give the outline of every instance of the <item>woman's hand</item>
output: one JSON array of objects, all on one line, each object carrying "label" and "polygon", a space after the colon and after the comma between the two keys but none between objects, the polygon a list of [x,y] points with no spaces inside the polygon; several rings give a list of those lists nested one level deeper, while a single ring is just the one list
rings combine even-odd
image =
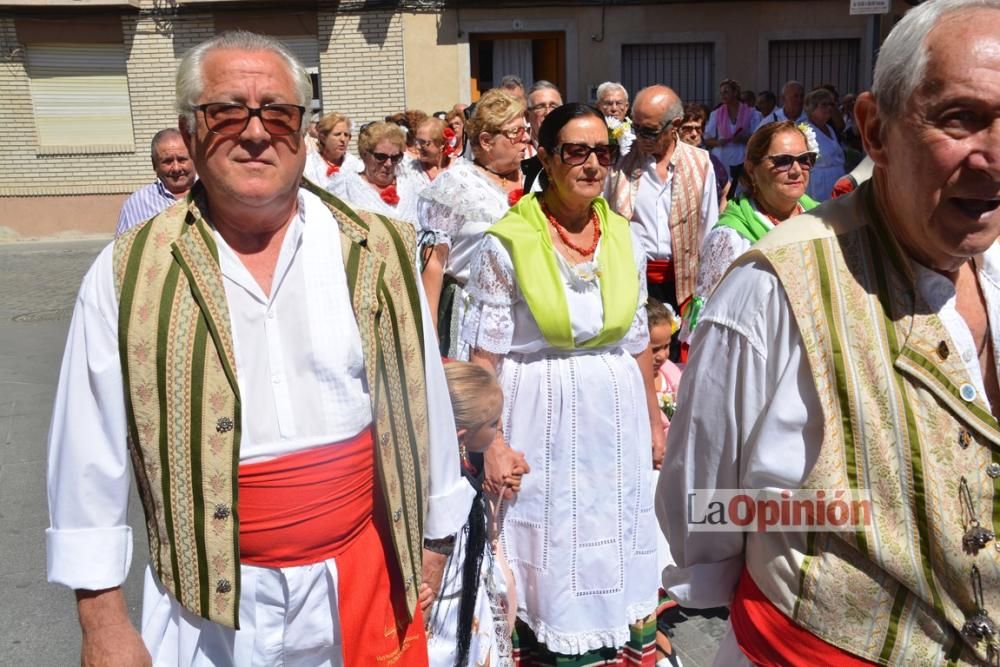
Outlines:
[{"label": "woman's hand", "polygon": [[485,453],[485,476],[483,487],[486,492],[496,496],[501,496],[505,499],[511,499],[520,489],[523,475],[531,471],[523,453],[511,449],[504,440],[502,434],[498,431],[497,435]]}]

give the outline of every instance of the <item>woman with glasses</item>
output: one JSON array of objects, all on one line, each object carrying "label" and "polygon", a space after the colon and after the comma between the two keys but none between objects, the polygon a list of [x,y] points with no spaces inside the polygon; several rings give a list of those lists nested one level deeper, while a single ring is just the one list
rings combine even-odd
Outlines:
[{"label": "woman with glasses", "polygon": [[421,230],[432,236],[432,248],[427,252],[422,279],[432,316],[436,319],[442,354],[454,359],[468,360],[468,346],[461,343],[458,335],[467,300],[464,288],[469,279],[471,258],[485,231],[504,214],[523,192],[523,180],[520,165],[528,138],[524,128],[524,102],[498,88],[483,94],[465,127],[473,159],[455,164],[420,193],[419,216]]},{"label": "woman with glasses", "polygon": [[357,207],[417,225],[417,187],[411,182],[397,178],[396,169],[404,157],[406,147],[404,134],[400,127],[392,123],[376,122],[363,127],[359,133],[358,146],[363,164],[363,171],[358,174],[345,173],[331,182],[328,190],[336,196]]},{"label": "woman with glasses", "polygon": [[363,163],[359,158],[348,152],[351,136],[351,120],[346,116],[335,112],[324,115],[316,127],[317,133],[318,151],[308,153],[306,161],[304,176],[324,189],[329,189],[329,183],[341,173],[359,173],[363,168]]},{"label": "woman with glasses", "polygon": [[601,195],[607,171],[616,157],[602,113],[588,105],[567,104],[549,113],[539,132],[539,156],[544,166],[542,193],[526,195],[488,230],[474,260],[468,289],[471,300],[463,331],[473,361],[496,371],[504,393],[503,435],[510,447],[524,452],[530,469],[515,500],[507,505],[502,543],[515,577],[518,599],[517,638],[523,660],[534,665],[575,664],[617,664],[625,651],[639,655],[652,644],[657,600],[656,528],[649,477],[655,455],[662,459],[663,431],[655,395],[645,310],[645,260],[641,244],[633,238],[629,221],[613,212]]},{"label": "woman with glasses", "polygon": [[695,328],[700,311],[731,264],[773,228],[793,216],[816,207],[817,202],[806,194],[817,163],[817,149],[804,130],[789,120],[765,124],[753,134],[748,144],[741,181],[743,193],[728,205],[715,226],[706,237],[702,246],[693,307],[687,310],[684,325],[688,332]]},{"label": "woman with glasses", "polygon": [[820,157],[812,172],[807,192],[812,197],[821,202],[830,198],[837,181],[847,173],[845,155],[832,122],[833,117],[838,114],[834,93],[825,88],[816,88],[805,97],[805,109],[809,124],[815,135]]},{"label": "woman with glasses", "polygon": [[[704,149],[704,129],[709,113],[706,107],[700,103],[692,102],[684,105],[684,115],[678,133],[680,140],[689,145]],[[730,189],[731,183],[728,170],[724,164],[714,155],[710,153],[710,158],[716,178],[716,190],[719,202],[720,210],[724,209],[727,195]]]},{"label": "woman with glasses", "polygon": [[430,117],[420,123],[415,132],[415,147],[417,151],[417,157],[406,156],[397,169],[397,173],[401,178],[414,180],[414,185],[419,189],[428,186],[437,176],[450,167],[456,159],[455,155],[457,148],[457,138],[442,119]]}]

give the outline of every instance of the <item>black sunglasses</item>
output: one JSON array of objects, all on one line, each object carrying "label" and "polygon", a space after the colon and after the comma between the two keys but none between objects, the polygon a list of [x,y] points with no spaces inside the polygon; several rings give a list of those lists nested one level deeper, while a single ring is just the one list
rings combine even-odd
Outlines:
[{"label": "black sunglasses", "polygon": [[399,163],[403,159],[403,154],[399,153],[391,155],[378,152],[369,151],[369,155],[379,163],[382,163],[390,160],[394,165]]},{"label": "black sunglasses", "polygon": [[634,126],[634,132],[638,138],[649,140],[655,140],[672,124],[668,122],[659,127],[654,129],[640,126]]},{"label": "black sunglasses", "polygon": [[593,146],[577,143],[564,143],[556,148],[562,162],[571,166],[578,166],[587,162],[591,154],[595,155],[600,166],[609,167],[618,156],[618,147],[608,144],[604,144]]},{"label": "black sunglasses", "polygon": [[791,167],[793,163],[798,163],[801,169],[806,170],[810,170],[816,163],[819,155],[815,152],[808,151],[797,155],[785,154],[770,155],[766,156],[771,162],[774,168],[779,172],[788,171]]}]

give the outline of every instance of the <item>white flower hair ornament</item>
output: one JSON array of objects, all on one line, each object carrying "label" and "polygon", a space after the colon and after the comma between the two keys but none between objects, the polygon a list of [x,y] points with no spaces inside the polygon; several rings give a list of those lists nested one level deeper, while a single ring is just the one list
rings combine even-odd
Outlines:
[{"label": "white flower hair ornament", "polygon": [[818,143],[814,129],[806,123],[799,123],[796,127],[805,137],[808,151],[816,153],[818,159],[820,153]]}]

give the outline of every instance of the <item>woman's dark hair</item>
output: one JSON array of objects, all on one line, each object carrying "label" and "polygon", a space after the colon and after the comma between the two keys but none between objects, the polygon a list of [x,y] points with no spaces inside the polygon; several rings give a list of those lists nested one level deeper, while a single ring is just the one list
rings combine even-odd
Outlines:
[{"label": "woman's dark hair", "polygon": [[[581,118],[592,117],[596,118],[606,127],[605,117],[598,109],[591,105],[573,102],[565,104],[551,111],[542,122],[538,135],[538,145],[551,155],[555,152],[561,130],[571,121]],[[548,179],[546,174],[543,170],[539,175],[539,182],[544,190],[548,185]]]}]

